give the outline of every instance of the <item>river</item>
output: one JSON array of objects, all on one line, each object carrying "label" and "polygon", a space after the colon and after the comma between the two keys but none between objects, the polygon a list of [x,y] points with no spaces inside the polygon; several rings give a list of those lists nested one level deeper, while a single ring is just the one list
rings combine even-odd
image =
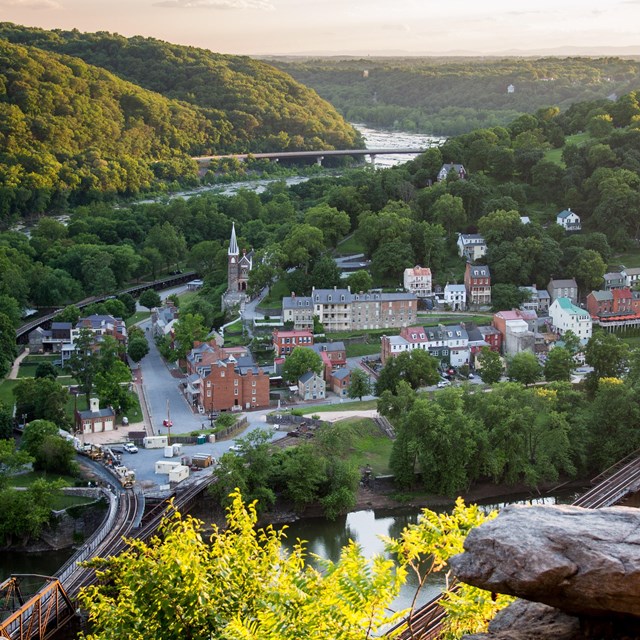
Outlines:
[{"label": "river", "polygon": [[[352,512],[334,521],[321,518],[307,518],[290,524],[285,531],[287,548],[292,548],[298,539],[306,541],[305,546],[309,553],[334,562],[338,562],[341,549],[351,540],[358,542],[366,559],[378,554],[387,556],[381,536],[397,538],[405,527],[418,521],[422,510],[415,508],[391,512],[367,510]],[[575,493],[564,493],[551,496],[534,498],[518,496],[507,497],[479,505],[487,512],[501,509],[508,504],[569,504],[575,500]],[[419,583],[415,574],[409,573],[407,581],[391,607],[394,611],[409,608]],[[417,599],[417,604],[423,604],[440,593],[444,587],[445,577],[442,572],[430,577],[425,587]]]}]

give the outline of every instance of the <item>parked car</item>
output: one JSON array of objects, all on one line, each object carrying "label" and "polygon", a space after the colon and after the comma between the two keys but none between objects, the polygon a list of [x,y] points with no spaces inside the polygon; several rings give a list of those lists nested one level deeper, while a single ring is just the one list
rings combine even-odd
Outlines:
[{"label": "parked car", "polygon": [[242,446],[238,444],[233,444],[229,449],[229,451],[235,452],[239,452],[243,450]]},{"label": "parked car", "polygon": [[475,377],[473,373],[469,373],[468,375],[468,379],[474,379]]},{"label": "parked car", "polygon": [[437,383],[437,387],[439,388],[443,388],[448,386],[451,384],[449,380],[442,380]]},{"label": "parked car", "polygon": [[138,448],[135,444],[131,442],[128,442],[123,445],[123,450],[129,453],[133,454],[138,452]]}]

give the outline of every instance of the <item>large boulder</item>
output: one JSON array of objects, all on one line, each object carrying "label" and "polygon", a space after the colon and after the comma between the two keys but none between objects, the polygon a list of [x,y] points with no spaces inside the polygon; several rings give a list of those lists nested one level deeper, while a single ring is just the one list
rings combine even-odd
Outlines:
[{"label": "large boulder", "polygon": [[570,506],[530,506],[512,505],[505,508],[498,517],[471,531],[465,542],[465,552],[451,558],[451,566],[455,575],[462,581],[493,592],[513,595],[532,601],[544,603],[578,616],[640,616],[640,510],[622,507],[591,510]]}]

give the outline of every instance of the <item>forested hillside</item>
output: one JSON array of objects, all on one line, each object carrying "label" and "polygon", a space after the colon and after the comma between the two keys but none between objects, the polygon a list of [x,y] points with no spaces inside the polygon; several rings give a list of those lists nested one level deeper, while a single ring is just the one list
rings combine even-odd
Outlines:
[{"label": "forested hillside", "polygon": [[[350,122],[442,135],[455,135],[475,129],[507,124],[519,115],[552,105],[565,109],[575,102],[605,98],[613,94],[619,96],[640,86],[640,61],[616,58],[525,58],[496,59],[450,58],[284,59],[273,59],[269,61],[331,101]],[[508,85],[513,85],[513,93],[508,92]]]},{"label": "forested hillside", "polygon": [[128,38],[104,32],[86,33],[75,31],[48,31],[0,23],[0,38],[78,57],[88,63],[108,70],[124,79],[173,99],[181,100],[202,108],[219,131],[219,139],[211,146],[220,151],[247,151],[292,150],[360,147],[357,132],[347,125],[332,106],[285,73],[265,63],[242,56],[221,55],[208,50],[172,44],[150,38],[136,37]]},{"label": "forested hillside", "polygon": [[[362,146],[358,135],[329,104],[281,72],[261,63],[140,38],[127,39],[107,34],[88,35],[72,32],[68,43],[61,33],[24,29],[5,23],[0,33],[0,224],[6,224],[20,214],[42,213],[117,195],[132,195],[153,188],[160,181],[195,182],[198,169],[189,156],[237,151],[291,150]],[[55,43],[62,53],[46,51],[38,46]],[[17,44],[2,38],[11,35],[26,44]],[[113,72],[99,67],[110,61]],[[145,89],[134,83],[145,78]],[[83,54],[87,61],[69,54]]]}]

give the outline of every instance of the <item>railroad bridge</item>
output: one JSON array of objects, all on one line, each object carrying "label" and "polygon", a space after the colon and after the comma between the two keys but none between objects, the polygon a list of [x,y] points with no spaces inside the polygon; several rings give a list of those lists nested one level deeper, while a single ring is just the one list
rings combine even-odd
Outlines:
[{"label": "railroad bridge", "polygon": [[[82,587],[95,583],[94,569],[78,566],[82,562],[96,556],[105,557],[119,554],[125,547],[124,537],[136,537],[148,541],[170,510],[186,511],[214,479],[209,475],[175,495],[172,506],[166,500],[145,514],[144,495],[136,489],[117,492],[103,489],[111,507],[102,526],[79,552],[65,564],[55,577],[38,576],[47,583],[39,592],[27,600],[21,591],[21,582],[30,576],[14,575],[0,585],[0,614],[10,613],[0,624],[0,637],[15,640],[44,640],[51,637],[77,614],[74,603]],[[640,449],[593,479],[595,486],[572,504],[586,508],[599,508],[615,505],[627,495],[640,490]],[[409,625],[397,638],[404,639],[433,640],[440,636],[446,613],[440,605],[440,595],[411,614],[410,618],[390,630],[395,631],[401,626]]]}]

